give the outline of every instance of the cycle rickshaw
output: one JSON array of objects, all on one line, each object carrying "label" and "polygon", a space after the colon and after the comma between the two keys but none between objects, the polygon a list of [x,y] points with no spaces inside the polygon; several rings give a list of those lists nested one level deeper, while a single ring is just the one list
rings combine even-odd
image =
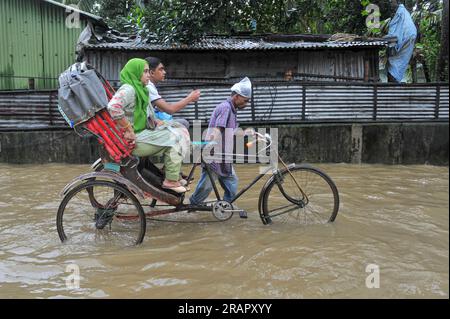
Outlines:
[{"label": "cycle rickshaw", "polygon": [[[216,199],[211,202],[193,205],[183,203],[185,194],[179,194],[162,188],[163,172],[147,158],[137,158],[131,154],[133,149],[127,142],[105,108],[105,101],[100,105],[91,103],[87,110],[73,112],[74,103],[68,103],[65,108],[60,98],[60,111],[71,125],[81,135],[89,134],[95,136],[102,147],[102,157],[91,166],[93,171],[79,176],[67,184],[61,192],[63,198],[57,211],[56,226],[61,241],[71,240],[75,242],[92,240],[129,246],[142,243],[146,232],[147,220],[156,216],[182,212],[192,213],[210,211],[218,221],[225,221],[231,218],[235,212],[239,212],[241,217],[245,217],[245,212],[235,207],[234,202],[258,181],[270,172],[270,176],[260,191],[258,206],[259,215],[263,224],[267,225],[280,222],[307,224],[326,223],[335,221],[339,208],[339,194],[336,186],[330,177],[319,169],[306,164],[285,164],[274,147],[276,161],[270,165],[236,195],[230,203],[222,200],[215,183],[211,180]],[[105,94],[106,102],[112,95],[113,89],[105,79],[95,70],[78,65],[73,72],[82,80],[84,73],[95,74],[98,87],[97,94]],[[201,158],[199,162],[194,162],[187,178],[188,183],[192,181],[196,167],[202,164],[212,179],[208,164]],[[255,140],[266,144],[265,150],[273,145],[270,135],[255,133]],[[71,77],[61,84],[69,84]],[[73,114],[85,114],[80,118]],[[276,166],[281,163],[281,169]],[[82,99],[76,99],[77,103]]]}]

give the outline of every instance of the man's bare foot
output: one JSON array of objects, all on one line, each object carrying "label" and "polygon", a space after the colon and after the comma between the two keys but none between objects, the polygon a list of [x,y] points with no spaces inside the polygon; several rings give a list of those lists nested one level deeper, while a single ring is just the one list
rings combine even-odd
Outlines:
[{"label": "man's bare foot", "polygon": [[179,181],[173,181],[165,179],[162,185],[163,188],[172,190],[178,193],[183,193],[187,191],[185,187],[183,187]]}]

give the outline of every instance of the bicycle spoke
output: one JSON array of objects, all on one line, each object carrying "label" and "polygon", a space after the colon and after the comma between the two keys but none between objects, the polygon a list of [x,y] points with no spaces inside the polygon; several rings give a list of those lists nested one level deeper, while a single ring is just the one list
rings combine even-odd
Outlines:
[{"label": "bicycle spoke", "polygon": [[[305,209],[305,219],[307,215],[313,218],[318,222],[316,223],[324,223],[324,221],[328,222],[327,218],[328,218],[326,215],[324,220],[324,216],[318,212],[314,210],[313,210],[311,206],[307,206],[308,209]],[[306,211],[310,212],[312,214],[306,214]]]},{"label": "bicycle spoke", "polygon": [[294,204],[289,205],[282,208],[284,208],[292,206],[296,206],[295,207],[284,211],[272,214],[275,211],[270,212],[269,215],[271,217],[273,217],[288,213],[293,211],[299,208],[299,206]]}]

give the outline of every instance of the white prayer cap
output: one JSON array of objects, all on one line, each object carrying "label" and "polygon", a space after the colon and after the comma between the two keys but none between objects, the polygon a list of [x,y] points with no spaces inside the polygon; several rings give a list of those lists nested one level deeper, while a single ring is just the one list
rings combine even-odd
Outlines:
[{"label": "white prayer cap", "polygon": [[251,82],[249,78],[247,77],[246,77],[239,82],[235,84],[231,87],[231,91],[234,92],[235,92],[240,95],[247,98],[251,98],[252,90]]}]

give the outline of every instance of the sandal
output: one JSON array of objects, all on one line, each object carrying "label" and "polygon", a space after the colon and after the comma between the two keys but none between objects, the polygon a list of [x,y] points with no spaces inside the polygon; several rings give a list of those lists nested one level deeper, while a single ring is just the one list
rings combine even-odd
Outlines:
[{"label": "sandal", "polygon": [[165,189],[171,190],[177,193],[184,193],[188,190],[185,187],[181,186],[165,186],[163,183],[162,188]]},{"label": "sandal", "polygon": [[[187,181],[187,180],[189,176],[184,174],[181,172],[180,173],[180,180],[183,179]],[[190,181],[189,184],[191,184],[194,179],[194,176],[192,176]]]},{"label": "sandal", "polygon": [[185,187],[186,190],[189,191],[191,190],[189,186],[189,184],[192,182],[188,183],[187,180],[183,179],[181,179],[177,182],[179,182],[181,186]]}]

